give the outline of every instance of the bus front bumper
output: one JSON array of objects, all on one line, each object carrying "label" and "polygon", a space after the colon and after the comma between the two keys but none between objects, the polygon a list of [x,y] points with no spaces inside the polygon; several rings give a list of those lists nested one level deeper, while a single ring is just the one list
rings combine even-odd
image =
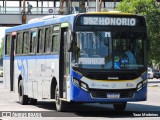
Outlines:
[{"label": "bus front bumper", "polygon": [[[141,89],[138,91],[135,90],[130,92],[130,94],[128,91],[128,96],[126,93],[126,97],[124,93],[129,90],[127,90],[123,91],[124,90],[119,90],[112,92],[105,90],[101,90],[101,92],[98,90],[91,91],[89,90],[90,91],[82,90],[84,89],[78,87],[78,86],[73,85],[71,89],[72,92],[71,93],[70,100],[75,102],[79,102],[96,103],[108,103],[121,102],[125,102],[142,101],[146,101],[147,97],[147,85],[146,85]],[[112,96],[111,98],[107,98],[108,94],[111,94]],[[123,92],[119,94],[122,94],[124,95],[119,95],[118,97],[119,91]]]}]

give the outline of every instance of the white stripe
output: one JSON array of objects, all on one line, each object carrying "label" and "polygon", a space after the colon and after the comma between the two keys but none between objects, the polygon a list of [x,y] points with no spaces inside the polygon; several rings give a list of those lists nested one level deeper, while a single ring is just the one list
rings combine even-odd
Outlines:
[{"label": "white stripe", "polygon": [[87,85],[88,83],[89,88],[98,89],[127,89],[136,88],[137,84],[142,81],[142,78],[140,77],[134,80],[128,80],[120,82],[116,82],[119,80],[114,81],[114,79],[112,83],[112,81],[109,81],[105,80],[107,81],[92,80],[88,78],[84,77],[82,77],[81,80],[82,81],[86,83]]}]

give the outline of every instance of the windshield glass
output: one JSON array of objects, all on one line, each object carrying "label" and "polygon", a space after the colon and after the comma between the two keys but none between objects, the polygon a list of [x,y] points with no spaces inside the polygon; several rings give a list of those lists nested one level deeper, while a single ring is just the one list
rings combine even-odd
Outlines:
[{"label": "windshield glass", "polygon": [[75,67],[85,68],[100,69],[137,69],[140,67],[144,67],[144,47],[143,43],[144,39],[144,34],[142,33],[134,32],[136,33],[116,32],[102,32],[104,31],[97,32],[93,32],[89,31],[87,32],[76,32],[76,33],[73,37],[73,41],[72,61],[72,65]]}]

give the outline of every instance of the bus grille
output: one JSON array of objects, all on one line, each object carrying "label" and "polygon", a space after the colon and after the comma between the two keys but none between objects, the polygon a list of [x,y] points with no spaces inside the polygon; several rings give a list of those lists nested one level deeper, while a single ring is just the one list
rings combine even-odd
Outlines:
[{"label": "bus grille", "polygon": [[[119,98],[132,98],[134,96],[135,90],[133,91],[121,91],[117,90],[116,92],[110,91],[91,91],[91,96],[94,98],[107,98],[107,94],[115,93],[114,94],[118,93],[120,96]],[[117,91],[118,91],[118,92],[117,93]]]},{"label": "bus grille", "polygon": [[139,76],[135,74],[114,74],[108,73],[110,74],[102,73],[87,73],[89,74],[85,74],[84,76],[90,79],[97,80],[111,80],[109,78],[113,77],[111,78],[118,77],[119,80],[132,80],[137,78]]}]

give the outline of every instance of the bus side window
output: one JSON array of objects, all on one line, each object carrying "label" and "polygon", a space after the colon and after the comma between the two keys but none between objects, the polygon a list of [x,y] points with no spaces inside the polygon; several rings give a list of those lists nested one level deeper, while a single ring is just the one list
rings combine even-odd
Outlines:
[{"label": "bus side window", "polygon": [[37,49],[37,53],[43,53],[44,48],[43,50],[44,46],[44,29],[39,29],[38,32],[38,36]]},{"label": "bus side window", "polygon": [[59,34],[56,34],[52,35],[52,41],[51,52],[55,53],[59,53],[59,46],[60,42],[59,38]]},{"label": "bus side window", "polygon": [[45,41],[44,44],[45,42],[44,47],[44,52],[46,53],[50,53],[51,49],[51,28],[49,27],[50,28],[46,28],[45,31]]},{"label": "bus side window", "polygon": [[60,45],[59,32],[60,27],[58,26],[60,25],[55,25],[57,26],[53,26],[52,33],[51,47],[51,52],[54,53],[59,53],[59,51],[60,47],[59,49]]},{"label": "bus side window", "polygon": [[5,55],[10,55],[11,42],[10,44],[10,41],[11,37],[8,33],[8,35],[6,35],[5,48]]},{"label": "bus side window", "polygon": [[36,44],[37,32],[35,31],[31,31],[30,45],[30,53],[35,53]]},{"label": "bus side window", "polygon": [[22,52],[22,33],[18,33],[17,35],[16,46],[15,50],[16,54],[21,54]]},{"label": "bus side window", "polygon": [[17,50],[17,35],[19,34],[17,34],[14,40],[14,54],[15,56],[17,52],[16,48]]},{"label": "bus side window", "polygon": [[24,54],[28,54],[29,44],[29,32],[27,31],[28,32],[24,32],[23,35],[23,49],[22,53]]}]

